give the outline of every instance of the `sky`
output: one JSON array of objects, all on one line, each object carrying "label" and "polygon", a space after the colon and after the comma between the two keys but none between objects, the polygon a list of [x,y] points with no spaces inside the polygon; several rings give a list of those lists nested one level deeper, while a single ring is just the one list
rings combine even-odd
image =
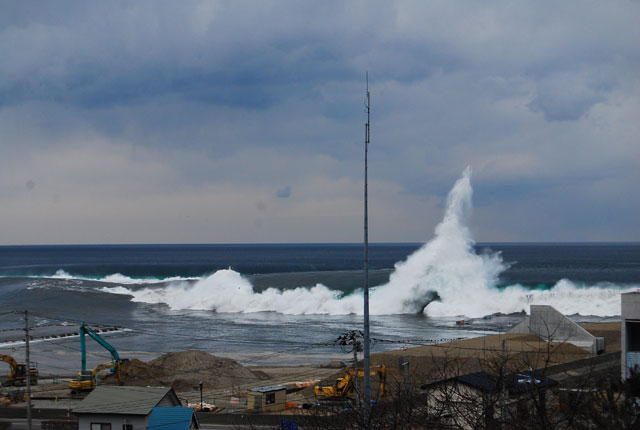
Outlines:
[{"label": "sky", "polygon": [[467,166],[473,170],[474,210],[468,222],[478,242],[640,241],[640,1],[629,1],[286,1],[15,1],[1,2],[0,15],[0,245],[110,243],[265,243],[362,241],[365,76],[368,71],[371,100],[371,142],[369,150],[369,237],[371,242],[424,242],[442,217],[448,191]]}]

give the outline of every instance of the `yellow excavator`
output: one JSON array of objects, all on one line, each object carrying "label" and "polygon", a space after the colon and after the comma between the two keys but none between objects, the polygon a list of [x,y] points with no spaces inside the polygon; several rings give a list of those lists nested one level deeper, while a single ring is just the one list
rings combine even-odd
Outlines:
[{"label": "yellow excavator", "polygon": [[[27,373],[27,367],[26,363],[19,363],[11,356],[4,354],[0,354],[0,360],[9,364],[11,369],[8,375],[8,378],[4,385],[10,386],[11,385],[19,386],[26,385]],[[30,367],[29,371],[30,377],[30,382],[33,386],[37,384],[39,374],[38,370],[35,366],[35,363],[30,363]]]},{"label": "yellow excavator", "polygon": [[8,391],[4,388],[0,397],[0,406],[6,406],[15,403],[27,402],[27,395],[23,389]]},{"label": "yellow excavator", "polygon": [[[319,398],[330,399],[345,398],[353,394],[355,386],[355,373],[354,369],[349,369],[345,376],[337,378],[336,383],[331,385],[318,385],[314,387],[315,396]],[[385,395],[386,383],[386,365],[380,365],[370,367],[370,376],[378,376],[379,380],[379,386],[378,393],[379,397],[383,397]],[[364,378],[364,369],[358,369],[358,378]]]},{"label": "yellow excavator", "polygon": [[97,383],[98,374],[101,370],[112,369],[118,377],[118,381],[120,382],[120,360],[115,363],[111,361],[96,366],[92,371],[83,371],[79,372],[77,378],[70,381],[69,386],[73,393],[79,393],[93,390],[96,387]]}]

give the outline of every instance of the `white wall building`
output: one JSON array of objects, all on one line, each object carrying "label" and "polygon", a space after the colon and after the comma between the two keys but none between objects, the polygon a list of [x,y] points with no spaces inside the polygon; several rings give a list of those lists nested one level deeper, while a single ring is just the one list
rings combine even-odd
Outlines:
[{"label": "white wall building", "polygon": [[624,380],[630,376],[630,368],[636,366],[640,366],[640,292],[634,292],[621,294],[621,352],[621,375]]}]

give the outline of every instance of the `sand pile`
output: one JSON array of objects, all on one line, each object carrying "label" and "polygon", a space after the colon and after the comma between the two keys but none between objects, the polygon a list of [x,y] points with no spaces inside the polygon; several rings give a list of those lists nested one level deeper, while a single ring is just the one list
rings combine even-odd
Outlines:
[{"label": "sand pile", "polygon": [[[121,370],[122,380],[125,385],[148,386],[170,386],[179,391],[192,391],[202,380],[204,389],[236,387],[243,384],[249,384],[257,382],[265,378],[265,374],[257,374],[239,364],[234,360],[215,356],[201,350],[189,350],[175,353],[167,353],[158,358],[146,363],[136,359],[131,360],[123,364]],[[109,377],[108,383],[115,383],[115,377]]]}]

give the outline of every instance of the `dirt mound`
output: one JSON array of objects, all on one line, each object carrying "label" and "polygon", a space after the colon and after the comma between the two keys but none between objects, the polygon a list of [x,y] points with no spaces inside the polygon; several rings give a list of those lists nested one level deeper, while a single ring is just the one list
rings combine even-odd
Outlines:
[{"label": "dirt mound", "polygon": [[[156,384],[146,382],[154,381],[156,376],[148,364],[138,359],[131,359],[123,364],[121,367],[121,376],[125,382],[138,380],[142,383],[136,384],[132,383],[127,385],[154,385]],[[111,377],[108,379],[116,379]]]},{"label": "dirt mound", "polygon": [[[266,377],[262,375],[258,375],[231,359],[214,356],[206,352],[198,350],[190,350],[174,353],[168,353],[147,363],[134,359],[123,364],[121,370],[124,385],[149,386],[170,386],[179,391],[192,391],[202,380],[204,389],[236,387],[240,385],[254,383]],[[111,377],[109,382],[114,382],[115,378]]]},{"label": "dirt mound", "polygon": [[346,367],[346,366],[342,361],[338,361],[336,360],[325,364],[320,365],[321,368],[337,369],[341,369]]}]

